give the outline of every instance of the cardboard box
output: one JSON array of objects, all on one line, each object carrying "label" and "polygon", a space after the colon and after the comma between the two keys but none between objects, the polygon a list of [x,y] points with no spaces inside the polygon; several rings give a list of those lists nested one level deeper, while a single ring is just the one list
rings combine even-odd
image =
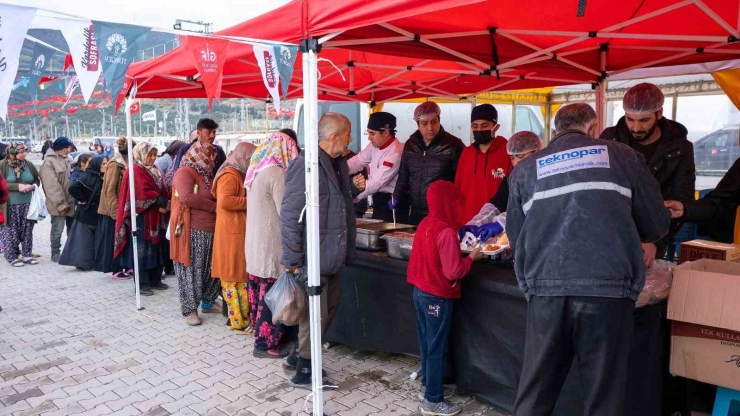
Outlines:
[{"label": "cardboard box", "polygon": [[740,245],[729,244],[702,240],[694,240],[686,242],[680,244],[679,264],[690,261],[695,261],[706,258],[707,259],[720,260],[734,262],[740,262]]},{"label": "cardboard box", "polygon": [[703,259],[698,261],[683,264],[676,267],[668,305],[668,319],[672,320],[670,370],[672,374],[740,391],[740,263]]}]

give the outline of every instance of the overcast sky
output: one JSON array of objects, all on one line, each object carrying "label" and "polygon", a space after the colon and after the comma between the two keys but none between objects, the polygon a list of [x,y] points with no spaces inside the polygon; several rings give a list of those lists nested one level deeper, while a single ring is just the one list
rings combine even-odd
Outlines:
[{"label": "overcast sky", "polygon": [[171,28],[176,19],[194,20],[214,23],[214,30],[221,30],[262,14],[288,2],[288,0],[61,0],[2,0],[5,2],[51,10],[92,19],[162,28]]}]

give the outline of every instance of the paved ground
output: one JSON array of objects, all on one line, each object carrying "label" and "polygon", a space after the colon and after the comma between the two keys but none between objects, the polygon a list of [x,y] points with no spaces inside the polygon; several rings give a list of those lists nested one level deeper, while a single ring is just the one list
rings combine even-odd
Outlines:
[{"label": "paved ground", "polygon": [[[172,276],[164,280],[172,288],[142,300],[146,310],[136,312],[133,281],[114,281],[108,276],[94,272],[81,272],[49,262],[48,237],[51,225],[48,220],[37,225],[35,232],[35,251],[43,256],[39,265],[15,269],[0,260],[0,385],[0,415],[140,415],[289,416],[303,413],[306,391],[293,389],[287,382],[291,375],[283,370],[279,361],[252,357],[252,337],[238,336],[227,330],[221,316],[205,315],[202,327],[188,327],[180,316],[176,282]],[[418,365],[418,358],[399,355],[375,354],[338,346],[324,352],[324,361],[329,380],[337,384],[339,389],[325,394],[325,414],[346,416],[418,414],[417,384],[408,378]],[[454,397],[454,401],[464,403],[464,415],[501,415],[468,397]]]}]

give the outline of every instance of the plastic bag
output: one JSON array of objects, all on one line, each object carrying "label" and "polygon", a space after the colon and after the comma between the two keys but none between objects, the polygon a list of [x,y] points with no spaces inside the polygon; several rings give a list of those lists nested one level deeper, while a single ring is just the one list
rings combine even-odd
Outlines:
[{"label": "plastic bag", "polygon": [[45,198],[42,191],[40,187],[36,187],[32,192],[33,192],[27,216],[27,220],[38,221],[43,221],[48,215],[48,211],[45,202]]},{"label": "plastic bag", "polygon": [[275,283],[265,296],[265,302],[273,314],[272,320],[274,324],[284,324],[288,326],[292,326],[296,325],[305,317],[308,312],[308,300],[307,295],[304,289],[296,280],[291,273],[284,272]]},{"label": "plastic bag", "polygon": [[492,204],[486,203],[481,209],[478,214],[471,219],[466,225],[472,225],[479,226],[490,223],[495,221],[495,218],[502,213]]},{"label": "plastic bag", "polygon": [[674,263],[663,260],[655,260],[652,265],[647,271],[646,279],[644,287],[638,298],[636,305],[637,308],[644,306],[658,303],[667,298],[671,287],[675,265]]}]

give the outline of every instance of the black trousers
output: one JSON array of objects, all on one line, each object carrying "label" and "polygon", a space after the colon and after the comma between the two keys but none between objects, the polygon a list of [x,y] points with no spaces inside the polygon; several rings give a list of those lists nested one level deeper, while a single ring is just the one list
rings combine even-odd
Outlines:
[{"label": "black trousers", "polygon": [[[373,210],[372,219],[378,219],[391,223],[393,222],[393,211],[388,208],[388,203],[391,198],[391,193],[381,193],[379,192],[372,195],[373,203]],[[398,221],[398,209],[397,214],[396,220]]]},{"label": "black trousers", "polygon": [[532,296],[528,305],[524,362],[513,412],[513,416],[547,416],[551,415],[574,359],[576,357],[584,393],[584,416],[625,416],[625,395],[628,370],[628,359],[634,324],[634,302],[629,299],[584,297],[544,297]]}]

